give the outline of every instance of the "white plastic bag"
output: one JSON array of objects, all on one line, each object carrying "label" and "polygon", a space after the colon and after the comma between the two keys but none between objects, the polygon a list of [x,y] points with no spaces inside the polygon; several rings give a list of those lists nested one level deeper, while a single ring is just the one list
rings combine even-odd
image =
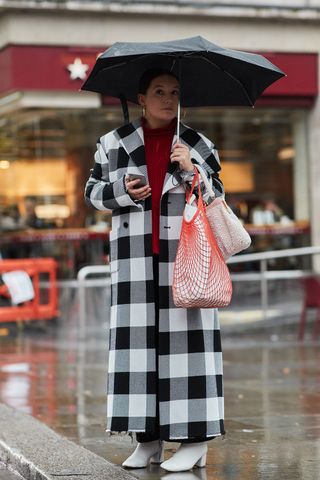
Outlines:
[{"label": "white plastic bag", "polygon": [[31,278],[25,271],[21,271],[20,270],[7,272],[2,274],[2,278],[4,282],[7,287],[11,297],[12,303],[15,305],[28,301],[32,300],[34,298],[35,294]]}]

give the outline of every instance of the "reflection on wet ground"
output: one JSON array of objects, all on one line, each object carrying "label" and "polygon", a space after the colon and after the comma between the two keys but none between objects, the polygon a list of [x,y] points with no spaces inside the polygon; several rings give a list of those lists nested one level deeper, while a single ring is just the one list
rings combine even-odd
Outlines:
[{"label": "reflection on wet ground", "polygon": [[[155,464],[145,469],[130,470],[131,474],[140,479],[205,479],[226,480],[287,479],[320,480],[320,342],[314,343],[307,337],[303,344],[296,343],[296,331],[286,333],[279,331],[277,335],[251,335],[248,326],[248,334],[235,337],[223,335],[226,437],[210,441],[206,469],[196,468],[189,472],[168,473]],[[95,312],[101,303],[101,299],[91,299],[87,316],[87,341],[77,341],[78,308],[72,292],[65,293],[64,317],[55,323],[44,323],[42,328],[31,323],[23,329],[11,328],[11,335],[0,337],[0,401],[32,415],[67,437],[119,466],[135,447],[128,436],[106,438],[105,433],[108,309],[104,320]],[[166,443],[165,459],[169,458],[180,444]],[[103,297],[103,303],[108,305],[108,299]]]}]

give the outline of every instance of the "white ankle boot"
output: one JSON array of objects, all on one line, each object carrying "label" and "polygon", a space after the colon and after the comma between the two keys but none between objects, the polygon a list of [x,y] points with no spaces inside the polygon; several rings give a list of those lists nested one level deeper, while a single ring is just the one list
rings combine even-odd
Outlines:
[{"label": "white ankle boot", "polygon": [[121,465],[125,467],[136,468],[142,468],[147,467],[148,463],[159,463],[163,462],[164,458],[164,442],[159,440],[149,442],[139,443],[138,444],[135,450]]},{"label": "white ankle boot", "polygon": [[168,471],[175,472],[189,470],[195,466],[202,467],[206,466],[206,458],[208,447],[206,442],[200,442],[196,443],[182,443],[179,448],[172,457],[159,465],[163,468]]}]

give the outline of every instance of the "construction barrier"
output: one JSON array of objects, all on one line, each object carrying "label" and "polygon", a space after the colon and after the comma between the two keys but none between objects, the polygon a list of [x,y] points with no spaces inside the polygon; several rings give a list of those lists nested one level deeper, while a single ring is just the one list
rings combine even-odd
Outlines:
[{"label": "construction barrier", "polygon": [[[58,306],[58,296],[56,276],[57,268],[57,262],[52,258],[32,258],[30,259],[8,259],[0,260],[0,278],[9,272],[25,272],[30,278],[32,282],[33,292],[33,299],[15,305],[10,294],[10,290],[4,283],[0,287],[0,296],[6,300],[6,305],[0,305],[0,322],[8,322],[38,320],[46,320],[54,318],[59,315]],[[40,274],[46,274],[50,286],[45,301],[42,302],[40,288]]]}]

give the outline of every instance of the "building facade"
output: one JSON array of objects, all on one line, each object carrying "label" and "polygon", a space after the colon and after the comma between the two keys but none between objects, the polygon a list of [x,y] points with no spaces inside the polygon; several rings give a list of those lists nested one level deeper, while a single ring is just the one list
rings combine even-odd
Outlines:
[{"label": "building facade", "polygon": [[[83,203],[83,188],[91,167],[97,138],[123,122],[121,108],[115,100],[79,90],[99,54],[116,41],[161,41],[200,35],[224,47],[262,53],[288,75],[267,89],[254,108],[208,108],[187,109],[184,122],[206,134],[218,147],[222,164],[222,178],[226,186],[227,198],[247,224],[254,238],[254,249],[282,248],[286,246],[320,245],[320,224],[318,220],[320,159],[320,102],[318,97],[320,37],[320,0],[299,0],[193,1],[70,1],[0,1],[0,207],[6,216],[13,216],[13,210],[26,219],[29,210],[37,211],[38,231],[52,229],[66,240],[62,230],[68,231],[75,241],[90,241],[108,221],[108,216],[90,211]],[[84,245],[76,266],[98,260],[88,256]],[[7,227],[2,251],[8,256],[8,243],[13,242]],[[130,105],[130,118],[140,115],[140,108]],[[74,262],[74,254],[70,254],[67,262]],[[24,234],[20,232],[18,238],[25,243]],[[268,209],[274,214],[270,217],[264,212]]]}]

